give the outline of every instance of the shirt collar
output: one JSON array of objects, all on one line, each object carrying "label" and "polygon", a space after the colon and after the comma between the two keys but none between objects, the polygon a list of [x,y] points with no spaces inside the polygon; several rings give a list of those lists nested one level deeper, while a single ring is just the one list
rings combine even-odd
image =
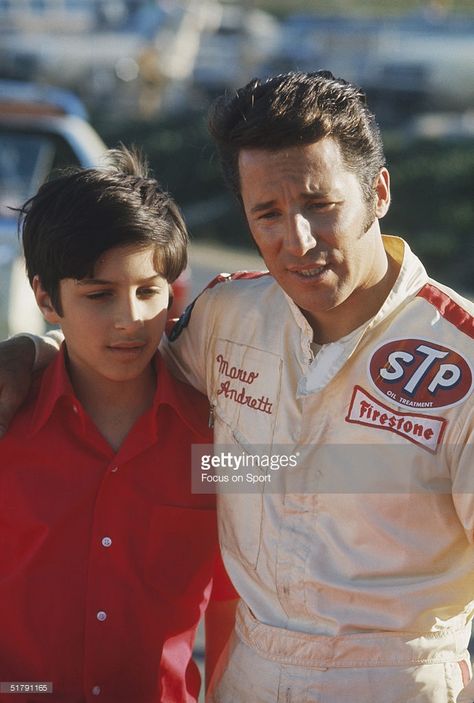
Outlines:
[{"label": "shirt collar", "polygon": [[[158,351],[154,358],[157,383],[150,415],[152,428],[156,434],[158,410],[161,405],[168,405],[191,430],[202,436],[206,441],[210,441],[207,421],[209,412],[209,406],[207,398],[188,385],[172,377]],[[30,435],[35,434],[46,424],[58,405],[66,404],[78,418],[84,427],[85,413],[74,391],[66,368],[65,345],[63,344],[55,359],[44,371],[39,382],[39,390],[30,426]]]},{"label": "shirt collar", "polygon": [[[411,250],[408,244],[399,237],[388,235],[382,235],[384,247],[386,251],[400,266],[399,274],[392,289],[376,315],[361,326],[360,330],[369,326],[373,326],[383,319],[404,300],[411,295],[416,295],[429,279],[421,262]],[[287,293],[282,291],[290,309],[296,321],[302,332],[303,337],[312,339],[313,335],[312,329],[305,316]]]},{"label": "shirt collar", "polygon": [[401,303],[405,303],[406,299],[416,295],[426,283],[428,279],[427,273],[421,262],[411,250],[408,244],[403,239],[393,236],[383,235],[384,246],[386,251],[400,266],[399,274],[391,290],[380,309],[367,325],[368,328],[372,328],[382,321],[398,307]]},{"label": "shirt collar", "polygon": [[63,343],[53,362],[45,369],[40,378],[39,385],[39,390],[30,426],[30,434],[34,435],[45,425],[54,411],[57,404],[64,399],[77,414],[79,414],[79,402],[75,395],[66,369],[65,360],[65,348]]},{"label": "shirt collar", "polygon": [[173,377],[158,351],[155,357],[157,385],[153,403],[154,411],[152,415],[156,426],[159,405],[166,405],[171,407],[180,418],[182,422],[208,442],[212,441],[208,424],[209,412],[209,402],[207,398],[191,386]]}]

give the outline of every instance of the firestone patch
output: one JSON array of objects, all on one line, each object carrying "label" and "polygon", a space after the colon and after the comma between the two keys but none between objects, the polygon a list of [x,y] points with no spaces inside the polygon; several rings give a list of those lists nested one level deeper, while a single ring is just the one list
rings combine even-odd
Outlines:
[{"label": "firestone patch", "polygon": [[355,386],[346,420],[346,422],[362,425],[391,432],[406,438],[411,442],[426,449],[432,453],[436,453],[439,444],[442,438],[447,422],[445,418],[429,415],[399,412],[378,401],[360,386]]}]

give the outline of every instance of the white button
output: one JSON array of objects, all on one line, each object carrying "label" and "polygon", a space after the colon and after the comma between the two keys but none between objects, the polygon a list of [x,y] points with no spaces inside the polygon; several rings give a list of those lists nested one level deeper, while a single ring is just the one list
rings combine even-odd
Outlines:
[{"label": "white button", "polygon": [[107,615],[105,611],[99,611],[96,616],[99,621],[105,621],[107,617]]},{"label": "white button", "polygon": [[92,688],[92,694],[96,696],[100,694],[101,690],[100,686],[97,686],[97,685]]},{"label": "white button", "polygon": [[101,542],[104,547],[110,547],[112,544],[112,539],[109,537],[106,537],[102,538]]},{"label": "white button", "polygon": [[72,408],[74,413],[78,414],[79,411],[77,405],[73,405]]},{"label": "white button", "polygon": [[114,466],[113,468],[112,466],[111,472],[117,472],[118,470],[118,466]]}]

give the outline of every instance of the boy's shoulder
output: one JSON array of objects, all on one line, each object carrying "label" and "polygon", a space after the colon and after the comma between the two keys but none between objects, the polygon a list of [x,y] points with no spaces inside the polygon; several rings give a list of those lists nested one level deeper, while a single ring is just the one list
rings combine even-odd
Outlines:
[{"label": "boy's shoulder", "polygon": [[55,411],[58,402],[67,397],[71,408],[75,405],[75,398],[65,365],[64,348],[61,348],[53,361],[45,368],[34,373],[29,393],[10,425],[6,438],[12,438],[17,437],[25,442],[34,443],[33,439]]},{"label": "boy's shoulder", "polygon": [[10,423],[7,433],[0,442],[0,452],[5,445],[10,441],[19,441],[23,443],[29,440],[30,433],[34,419],[37,412],[41,388],[46,369],[43,369],[34,373],[28,395],[15,415]]}]

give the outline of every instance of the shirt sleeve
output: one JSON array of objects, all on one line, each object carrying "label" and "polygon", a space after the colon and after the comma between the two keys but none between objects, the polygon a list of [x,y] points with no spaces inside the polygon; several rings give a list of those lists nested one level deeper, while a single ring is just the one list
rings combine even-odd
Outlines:
[{"label": "shirt sleeve", "polygon": [[457,514],[463,526],[470,543],[474,544],[474,428],[474,411],[473,411],[464,431],[462,435],[458,440],[454,449],[454,457],[451,470],[453,499]]},{"label": "shirt sleeve", "polygon": [[232,584],[224,566],[221,555],[220,550],[217,550],[214,566],[213,585],[211,595],[211,600],[216,601],[232,600],[239,598],[239,595]]},{"label": "shirt sleeve", "polygon": [[168,367],[176,377],[189,383],[202,393],[207,395],[207,352],[213,329],[213,291],[207,289],[189,305],[171,330],[164,336],[160,346],[160,351]]}]

